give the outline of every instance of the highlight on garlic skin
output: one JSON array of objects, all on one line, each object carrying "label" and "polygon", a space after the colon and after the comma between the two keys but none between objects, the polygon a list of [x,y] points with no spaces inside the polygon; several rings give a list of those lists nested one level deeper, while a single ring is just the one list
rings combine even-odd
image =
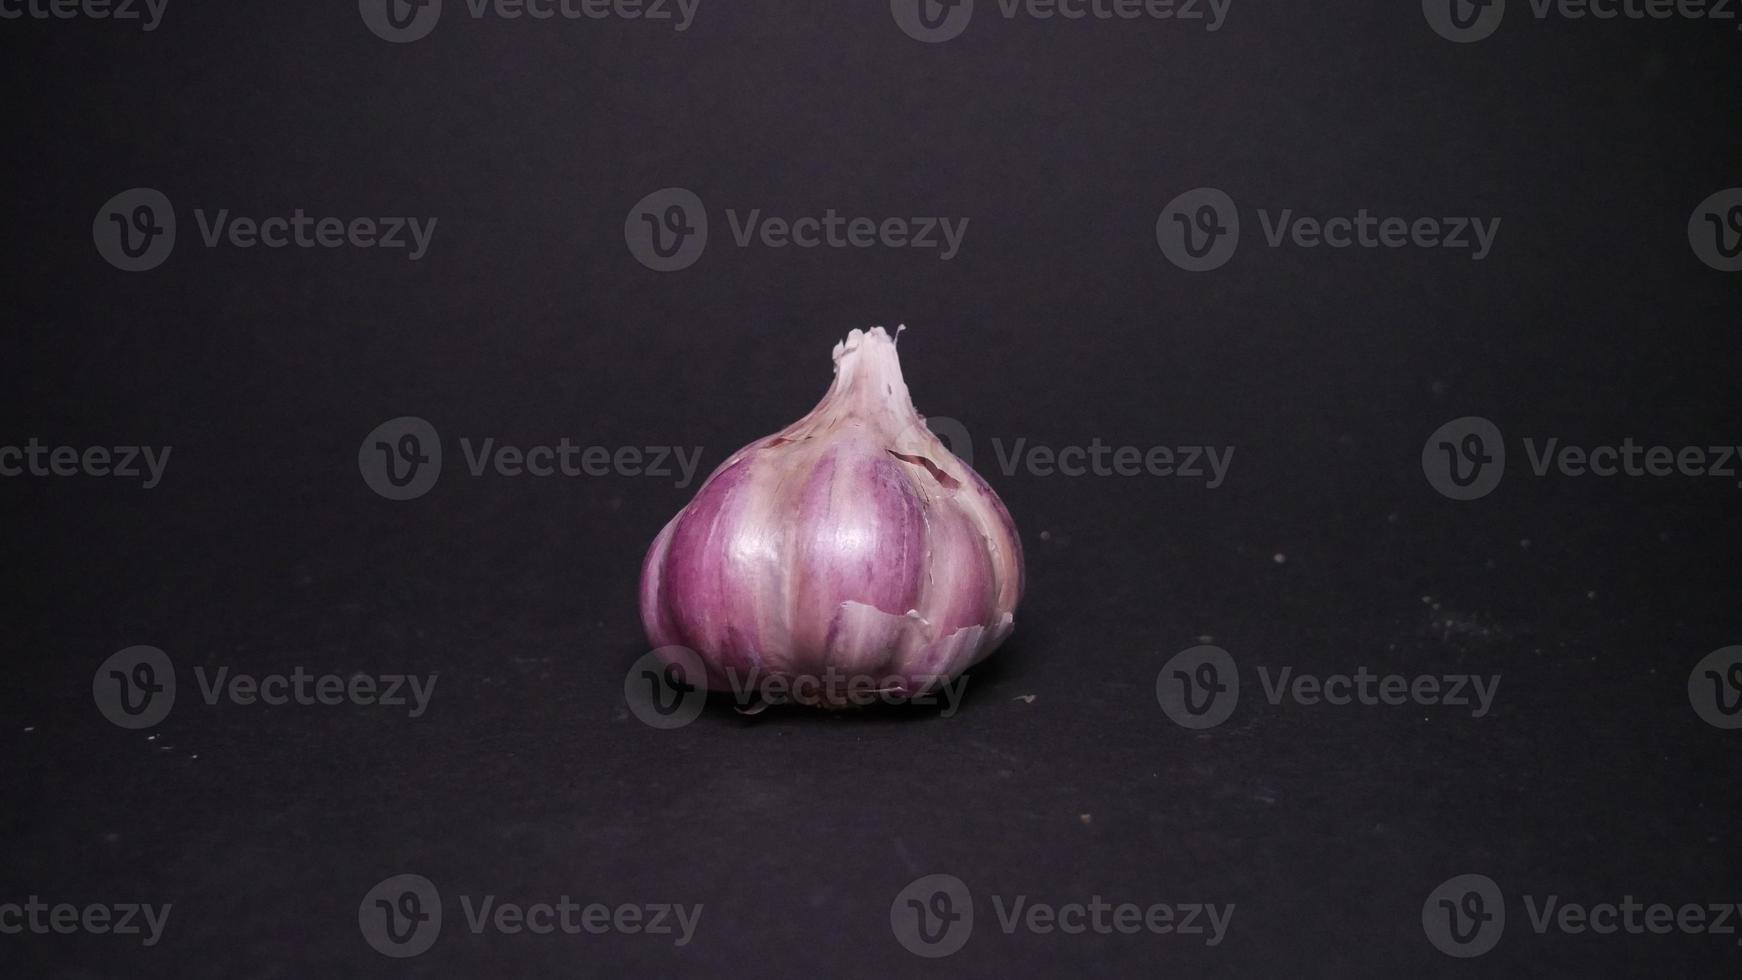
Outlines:
[{"label": "highlight on garlic skin", "polygon": [[869,689],[893,700],[929,692],[990,654],[1009,636],[1023,587],[1023,558],[1017,530],[1002,502],[980,476],[947,449],[915,411],[901,373],[895,341],[882,327],[854,331],[834,347],[835,379],[820,403],[799,421],[737,451],[709,476],[692,501],[657,535],[643,563],[639,611],[653,648],[682,647],[699,653],[712,691],[742,690],[762,679],[777,679],[790,687],[794,699],[829,708],[847,707]]}]

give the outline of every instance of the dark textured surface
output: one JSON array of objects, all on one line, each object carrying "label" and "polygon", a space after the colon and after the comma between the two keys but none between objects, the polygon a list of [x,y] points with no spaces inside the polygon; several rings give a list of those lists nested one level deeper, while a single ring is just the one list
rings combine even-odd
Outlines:
[{"label": "dark textured surface", "polygon": [[[1414,4],[1236,4],[1224,29],[980,19],[957,41],[925,46],[900,34],[883,4],[704,3],[694,27],[447,20],[425,41],[390,46],[365,31],[352,4],[173,6],[150,35],[96,23],[0,22],[6,203],[2,443],[174,445],[163,485],[25,478],[1,481],[13,573],[0,771],[0,900],[175,903],[164,941],[147,951],[113,936],[0,936],[0,973],[22,976],[1059,976],[1083,968],[1125,976],[1732,976],[1742,957],[1735,937],[1535,935],[1518,896],[1681,903],[1738,902],[1737,739],[1689,710],[1688,670],[1739,635],[1735,481],[1534,478],[1519,459],[1493,496],[1456,504],[1423,480],[1422,440],[1451,417],[1481,414],[1516,435],[1576,442],[1736,443],[1737,277],[1708,270],[1687,249],[1688,212],[1713,190],[1741,184],[1736,32],[1702,23],[1536,22],[1519,2],[1495,38],[1461,47],[1433,35]],[[642,550],[693,490],[650,478],[470,478],[452,441],[704,446],[704,468],[807,411],[828,384],[828,347],[853,327],[897,323],[917,407],[961,420],[1024,535],[1030,587],[1010,645],[971,680],[961,713],[707,715],[683,730],[655,732],[625,710],[623,672],[644,649],[634,599]],[[1214,184],[1250,208],[1502,216],[1494,254],[1266,249],[1255,226],[1225,269],[1189,276],[1156,250],[1155,215],[1176,193]],[[735,249],[717,210],[714,243],[694,268],[661,277],[633,262],[621,232],[630,205],[664,185],[692,187],[714,209],[972,217],[962,255]],[[113,193],[157,186],[183,209],[438,216],[431,254],[203,249],[188,215],[171,261],[147,274],[118,273],[92,250],[91,215]],[[1160,712],[1153,685],[1163,662],[1207,634],[1250,669],[1502,674],[1495,709],[1267,705],[1253,679],[1228,724],[1193,734]],[[441,675],[429,711],[200,704],[193,666]],[[517,901],[702,902],[701,932],[683,949],[646,936],[472,936],[452,902],[460,894]],[[986,895],[1046,901],[1235,902],[1233,926],[1218,948],[1175,936],[1003,935]],[[998,473],[992,441],[1237,446],[1228,483]],[[385,418],[425,416],[448,439],[449,468],[428,497],[389,503],[358,478],[357,442]],[[177,663],[182,700],[149,734],[115,728],[92,707],[91,674],[105,656],[135,643],[162,647]],[[388,961],[363,943],[356,907],[378,880],[424,873],[450,900],[442,939],[416,959]],[[1491,875],[1508,895],[1506,937],[1482,960],[1448,959],[1423,937],[1421,904],[1436,884],[1466,871]],[[957,874],[981,901],[969,946],[941,962],[911,956],[890,933],[890,901],[918,875]]]}]

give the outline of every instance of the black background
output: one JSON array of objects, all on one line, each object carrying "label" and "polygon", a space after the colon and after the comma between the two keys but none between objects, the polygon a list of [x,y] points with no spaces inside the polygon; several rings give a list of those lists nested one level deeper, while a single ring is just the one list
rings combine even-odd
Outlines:
[{"label": "black background", "polygon": [[[1737,278],[1702,266],[1686,244],[1688,213],[1711,192],[1742,183],[1735,24],[1536,20],[1519,0],[1491,39],[1457,46],[1429,31],[1416,3],[1235,2],[1226,25],[1005,20],[984,9],[959,39],[929,46],[901,34],[883,3],[704,2],[687,33],[644,22],[473,21],[454,8],[426,40],[392,46],[365,30],[354,4],[172,3],[155,33],[107,22],[1,21],[6,239],[3,443],[174,446],[162,486],[91,478],[1,480],[10,562],[0,900],[175,903],[164,942],[148,951],[116,936],[0,936],[0,960],[25,976],[1061,975],[1086,963],[1108,975],[1731,975],[1742,954],[1733,937],[1535,935],[1518,900],[1736,902],[1736,739],[1689,710],[1687,671],[1739,633],[1734,480],[1535,478],[1520,458],[1491,497],[1459,504],[1433,491],[1419,466],[1426,435],[1455,416],[1485,415],[1515,441],[1736,443]],[[1023,533],[1030,586],[1009,645],[971,678],[962,712],[708,714],[687,729],[655,732],[625,710],[623,672],[645,648],[634,602],[644,548],[693,491],[656,478],[471,478],[456,441],[704,446],[703,469],[806,412],[828,383],[828,348],[851,328],[895,324],[918,409],[962,420]],[[1161,663],[1207,634],[1249,669],[1503,674],[1495,709],[1270,706],[1252,689],[1229,724],[1197,734],[1169,722],[1153,694]],[[356,903],[379,879],[427,874],[449,898],[704,903],[700,935],[681,950],[650,936],[472,936],[455,910],[435,948],[405,962],[379,957],[357,932]],[[1155,247],[1155,215],[1176,193],[1216,185],[1252,211],[1501,216],[1495,251],[1267,249],[1254,221],[1227,267],[1189,275]],[[434,703],[419,720],[386,708],[204,706],[190,678],[194,665],[250,672],[440,672]],[[962,253],[732,248],[724,208],[772,213],[971,217]],[[193,208],[262,216],[437,216],[431,253],[200,248]],[[1228,938],[1003,935],[988,895],[1045,901],[1236,902]],[[1237,446],[1229,482],[1001,474],[990,441]],[[449,469],[427,497],[397,504],[370,492],[355,465],[362,436],[400,414],[427,417],[445,438]],[[708,202],[715,237],[695,267],[663,276],[637,265],[623,244],[624,216],[648,192],[675,184]],[[1478,961],[1448,959],[1422,936],[1420,906],[1437,883],[1470,871],[1500,882],[1512,917],[1500,947]],[[184,690],[170,718],[147,734],[109,725],[90,703],[92,670],[134,643],[167,650]],[[973,940],[948,960],[919,960],[890,934],[889,903],[916,876],[955,873],[981,900]],[[98,257],[90,223],[104,200],[135,185],[161,189],[179,210],[181,242],[162,268],[128,275]]]}]

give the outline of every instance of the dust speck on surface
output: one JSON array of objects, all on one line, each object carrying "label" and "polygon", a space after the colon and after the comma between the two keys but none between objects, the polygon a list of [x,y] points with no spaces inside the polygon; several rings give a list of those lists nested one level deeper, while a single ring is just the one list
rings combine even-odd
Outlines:
[{"label": "dust speck on surface", "polygon": [[1505,636],[1506,631],[1484,617],[1459,611],[1455,606],[1447,609],[1445,603],[1430,595],[1422,595],[1421,599],[1431,613],[1428,624],[1428,631],[1440,641],[1486,641]]}]

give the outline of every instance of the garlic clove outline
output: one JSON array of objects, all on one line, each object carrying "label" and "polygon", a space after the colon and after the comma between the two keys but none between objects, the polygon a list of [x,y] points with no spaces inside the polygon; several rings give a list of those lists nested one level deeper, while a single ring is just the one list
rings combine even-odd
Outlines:
[{"label": "garlic clove outline", "polygon": [[810,679],[820,692],[814,702],[827,708],[848,706],[844,681],[869,679],[886,695],[925,694],[989,655],[1009,636],[1025,583],[1021,542],[1009,513],[990,486],[932,433],[912,404],[892,336],[876,327],[852,332],[834,347],[835,379],[822,400],[800,420],[739,450],[720,465],[655,539],[642,565],[640,611],[651,646],[694,649],[706,664],[710,689],[740,691],[754,678]]}]

